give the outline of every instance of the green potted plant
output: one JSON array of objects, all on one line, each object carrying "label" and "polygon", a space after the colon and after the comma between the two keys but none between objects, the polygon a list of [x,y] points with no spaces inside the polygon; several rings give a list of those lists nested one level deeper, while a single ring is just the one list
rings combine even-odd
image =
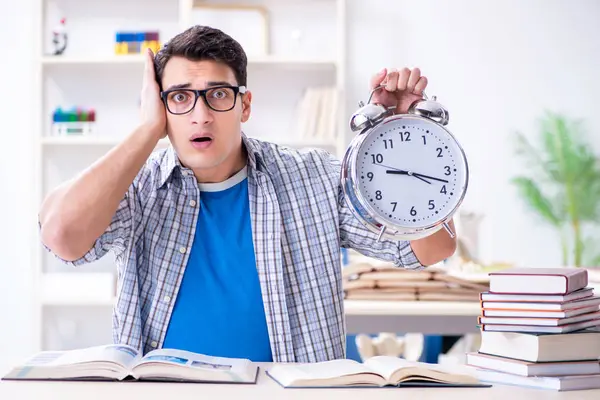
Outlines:
[{"label": "green potted plant", "polygon": [[516,154],[524,163],[523,171],[529,174],[514,177],[512,181],[526,205],[545,221],[555,227],[559,233],[562,250],[562,262],[564,266],[600,266],[600,250],[593,238],[594,230],[600,222],[600,163],[586,139],[582,123],[548,111],[540,121],[539,144],[535,147],[521,132],[516,132]]}]

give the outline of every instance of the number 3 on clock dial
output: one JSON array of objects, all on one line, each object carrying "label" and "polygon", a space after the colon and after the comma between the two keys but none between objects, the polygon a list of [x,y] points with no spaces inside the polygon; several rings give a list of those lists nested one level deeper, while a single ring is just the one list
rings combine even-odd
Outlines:
[{"label": "number 3 on clock dial", "polygon": [[453,210],[460,200],[461,188],[466,179],[466,167],[461,149],[442,128],[419,119],[408,118],[406,122],[398,123],[394,127],[381,126],[362,143],[358,166],[360,181],[359,189],[376,212],[396,224],[410,226],[425,226],[437,222]]}]

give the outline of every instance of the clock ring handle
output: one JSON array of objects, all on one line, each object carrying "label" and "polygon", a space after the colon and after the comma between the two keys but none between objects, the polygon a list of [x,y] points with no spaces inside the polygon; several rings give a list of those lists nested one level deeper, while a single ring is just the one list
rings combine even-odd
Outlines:
[{"label": "clock ring handle", "polygon": [[[385,87],[385,85],[379,85],[377,86],[371,90],[367,103],[368,104],[370,103],[373,95],[376,91],[381,89]],[[422,95],[424,100],[428,100],[428,98],[425,92],[423,90]]]}]

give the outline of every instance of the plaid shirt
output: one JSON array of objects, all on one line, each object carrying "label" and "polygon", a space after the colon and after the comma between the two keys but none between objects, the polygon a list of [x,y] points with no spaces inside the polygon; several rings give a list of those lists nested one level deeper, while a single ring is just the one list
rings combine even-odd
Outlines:
[{"label": "plaid shirt", "polygon": [[[248,153],[248,188],[255,256],[274,362],[315,362],[345,357],[345,332],[340,247],[350,247],[365,255],[388,261],[407,268],[422,268],[407,242],[380,241],[357,220],[346,206],[340,183],[340,162],[323,150],[316,149],[300,151],[242,136]],[[83,258],[66,264],[79,265],[97,260],[111,250],[115,253],[118,273],[117,301],[113,311],[113,338],[116,343],[126,343],[147,352],[162,346],[196,231],[200,191],[193,171],[181,165],[172,146],[153,154],[137,176],[119,205],[110,226]]]}]

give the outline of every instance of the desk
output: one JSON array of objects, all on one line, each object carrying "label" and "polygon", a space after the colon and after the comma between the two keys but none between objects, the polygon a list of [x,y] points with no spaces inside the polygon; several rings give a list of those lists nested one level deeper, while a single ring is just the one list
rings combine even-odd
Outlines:
[{"label": "desk", "polygon": [[348,334],[388,332],[434,334],[447,335],[458,335],[481,332],[477,326],[477,317],[480,313],[480,302],[414,301],[379,301],[345,300],[345,311]]},{"label": "desk", "polygon": [[52,382],[0,381],[0,399],[5,400],[37,399],[54,400],[117,400],[121,399],[132,400],[174,399],[178,400],[191,399],[279,399],[292,400],[296,399],[362,400],[367,396],[370,400],[385,399],[397,400],[405,396],[422,400],[439,399],[450,400],[513,399],[542,400],[562,399],[581,400],[600,400],[600,389],[582,391],[562,392],[497,385],[490,388],[412,388],[396,389],[392,388],[376,389],[284,389],[265,375],[266,364],[262,364],[257,385],[197,384],[180,383],[106,382]]}]

